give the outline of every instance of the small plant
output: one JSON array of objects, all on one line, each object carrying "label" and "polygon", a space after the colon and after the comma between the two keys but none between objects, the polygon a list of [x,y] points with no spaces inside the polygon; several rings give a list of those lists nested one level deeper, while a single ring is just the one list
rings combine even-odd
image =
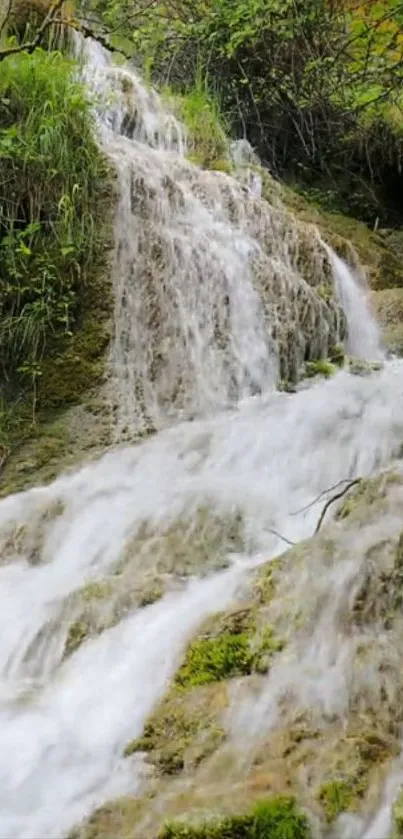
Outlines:
[{"label": "small plant", "polygon": [[340,813],[349,809],[354,797],[354,791],[351,784],[344,780],[334,780],[322,785],[319,792],[319,799],[324,807],[326,817],[329,822],[333,821]]},{"label": "small plant", "polygon": [[306,374],[308,378],[312,378],[318,375],[324,376],[325,378],[329,378],[337,371],[337,367],[329,361],[324,359],[318,359],[320,360],[306,362],[305,366],[306,370]]},{"label": "small plant", "polygon": [[226,817],[220,820],[212,820],[198,827],[191,827],[177,822],[166,825],[158,839],[308,839],[311,835],[307,818],[297,807],[293,798],[277,797],[257,803],[251,811],[244,815]]}]

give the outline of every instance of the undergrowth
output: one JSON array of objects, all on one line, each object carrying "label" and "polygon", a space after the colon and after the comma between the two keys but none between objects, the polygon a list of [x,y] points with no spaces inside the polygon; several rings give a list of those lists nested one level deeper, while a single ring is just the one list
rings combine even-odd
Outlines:
[{"label": "undergrowth", "polygon": [[0,364],[4,391],[14,389],[16,382],[32,386],[35,402],[37,385],[42,372],[42,359],[57,334],[71,335],[80,313],[80,303],[89,270],[94,268],[100,243],[98,228],[102,214],[108,176],[107,168],[95,142],[90,104],[82,84],[78,81],[74,62],[59,53],[37,50],[33,55],[21,54],[7,59],[1,64],[0,87]]},{"label": "undergrowth", "polygon": [[190,827],[180,823],[173,823],[166,826],[160,835],[160,839],[308,839],[310,831],[306,816],[298,810],[293,799],[284,797],[278,797],[270,800],[259,802],[250,813],[239,816],[233,816],[218,820],[210,821],[199,827]]}]

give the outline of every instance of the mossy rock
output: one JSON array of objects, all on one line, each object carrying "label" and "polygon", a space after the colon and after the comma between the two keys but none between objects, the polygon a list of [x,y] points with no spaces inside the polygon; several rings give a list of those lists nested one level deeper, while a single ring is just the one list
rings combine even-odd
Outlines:
[{"label": "mossy rock", "polygon": [[254,580],[252,594],[254,601],[260,606],[268,605],[275,595],[276,587],[282,568],[282,560],[281,558],[270,561],[259,569]]},{"label": "mossy rock", "polygon": [[334,780],[327,782],[321,786],[318,793],[318,797],[324,808],[326,817],[328,822],[332,822],[341,813],[347,811],[350,807],[354,799],[354,788],[351,782],[344,780]]},{"label": "mossy rock", "polygon": [[262,620],[258,621],[254,607],[219,615],[209,620],[188,647],[183,662],[175,676],[175,682],[181,689],[188,689],[204,684],[265,672],[269,669],[271,658],[284,647],[283,640],[276,638],[274,628]]},{"label": "mossy rock", "polygon": [[73,653],[89,638],[95,637],[118,624],[127,614],[139,608],[143,608],[152,604],[162,597],[165,591],[164,580],[147,576],[135,581],[128,575],[111,575],[108,579],[93,580],[71,595],[66,606],[67,612],[70,622],[66,638],[64,652],[65,657]]},{"label": "mossy rock", "polygon": [[326,242],[334,249],[337,254],[354,268],[358,267],[357,263],[358,259],[367,274],[371,287],[377,290],[403,287],[402,250],[401,236],[392,235],[396,231],[373,231],[364,223],[347,214],[328,210],[319,201],[300,192],[298,185],[276,184],[269,176],[263,180],[265,197],[269,200],[273,200],[273,194],[285,204],[301,220],[316,225]]},{"label": "mossy rock", "polygon": [[220,613],[207,620],[199,634],[189,645],[183,662],[176,673],[171,689],[147,722],[142,736],[129,743],[124,751],[126,756],[138,751],[148,752],[150,761],[164,774],[173,774],[193,768],[216,750],[226,737],[221,721],[221,714],[227,704],[227,685],[232,678],[267,672],[274,655],[283,649],[283,642],[277,638],[272,627],[256,617],[253,605],[228,612]]},{"label": "mossy rock", "polygon": [[147,722],[142,735],[127,744],[123,755],[127,757],[137,752],[145,752],[153,765],[162,775],[173,775],[183,771],[193,769],[214,752],[227,736],[220,722],[220,716],[227,707],[228,699],[226,687],[222,685],[207,685],[184,694],[172,692],[161,702]]},{"label": "mossy rock", "polygon": [[133,538],[128,542],[121,564],[122,569],[138,556],[142,556],[144,564],[154,568],[156,573],[179,574],[185,577],[195,572],[204,575],[211,571],[229,567],[229,554],[242,552],[253,547],[251,540],[246,537],[244,519],[237,508],[220,511],[216,510],[212,504],[206,503],[200,505],[189,513],[180,514],[171,522],[157,530],[147,522],[142,523]]},{"label": "mossy rock", "polygon": [[89,624],[84,620],[78,620],[73,622],[69,628],[65,644],[64,655],[67,656],[75,652],[78,648],[86,639],[90,633],[91,629]]},{"label": "mossy rock", "polygon": [[402,482],[402,476],[396,472],[389,472],[373,477],[359,480],[358,484],[350,490],[338,509],[336,515],[336,519],[344,519],[354,514],[360,516],[364,508],[366,510],[376,503],[381,503],[386,499],[389,487],[394,484],[400,485]]},{"label": "mossy rock", "polygon": [[134,829],[144,811],[144,800],[128,797],[123,797],[112,803],[104,806],[96,810],[90,818],[84,823],[71,831],[68,835],[68,839],[132,839],[134,833]]}]

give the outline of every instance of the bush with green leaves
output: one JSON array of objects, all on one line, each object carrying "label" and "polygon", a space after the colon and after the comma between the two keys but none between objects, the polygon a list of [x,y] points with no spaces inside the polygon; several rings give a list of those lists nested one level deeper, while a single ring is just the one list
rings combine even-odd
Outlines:
[{"label": "bush with green leaves", "polygon": [[99,246],[98,226],[101,219],[108,175],[106,165],[96,143],[91,108],[85,89],[78,79],[75,62],[57,52],[46,52],[38,49],[31,55],[23,53],[6,59],[0,66],[0,360],[2,381],[12,383],[22,377],[34,384],[41,373],[41,359],[55,335],[71,332],[80,313],[80,296],[90,270],[94,270]]}]

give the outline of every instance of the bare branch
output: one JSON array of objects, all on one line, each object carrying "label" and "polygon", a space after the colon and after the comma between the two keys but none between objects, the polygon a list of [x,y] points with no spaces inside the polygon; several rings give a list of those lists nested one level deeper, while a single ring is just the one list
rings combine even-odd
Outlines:
[{"label": "bare branch", "polygon": [[362,480],[362,478],[358,478],[351,481],[339,492],[330,498],[326,503],[322,511],[315,529],[314,534],[315,535],[318,533],[324,520],[327,511],[331,504],[342,497],[354,486],[359,484]]},{"label": "bare branch", "polygon": [[336,489],[343,484],[350,483],[351,479],[342,479],[335,484],[324,490],[309,503],[305,506],[297,510],[292,512],[290,515],[294,516],[306,511],[315,505],[323,496],[332,491]]},{"label": "bare branch", "polygon": [[271,533],[285,543],[290,546],[295,546],[296,543],[290,540],[286,537],[281,534],[276,530],[272,528],[269,528],[269,532]]}]

